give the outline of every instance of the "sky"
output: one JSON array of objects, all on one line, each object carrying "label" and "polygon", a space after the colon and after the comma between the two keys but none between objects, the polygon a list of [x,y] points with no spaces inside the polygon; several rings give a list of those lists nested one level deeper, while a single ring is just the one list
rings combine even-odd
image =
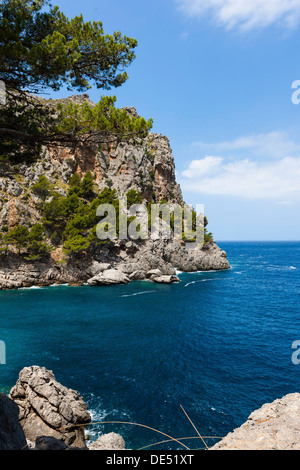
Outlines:
[{"label": "sky", "polygon": [[[136,58],[127,70],[129,79],[122,87],[108,91],[92,89],[87,92],[93,101],[98,101],[102,95],[116,95],[118,107],[134,106],[142,117],[154,119],[153,131],[169,137],[175,161],[177,180],[181,186],[185,202],[192,205],[203,204],[209,223],[208,227],[217,241],[240,240],[300,240],[300,80],[300,35],[300,0],[84,0],[52,0],[67,16],[72,17],[82,13],[85,20],[101,20],[106,34],[116,31],[138,40]],[[51,97],[69,96],[69,92],[62,90]]]}]

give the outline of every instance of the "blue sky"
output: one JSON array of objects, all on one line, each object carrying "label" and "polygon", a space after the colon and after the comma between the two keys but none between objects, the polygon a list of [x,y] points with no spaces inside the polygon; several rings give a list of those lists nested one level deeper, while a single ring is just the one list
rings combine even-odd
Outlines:
[{"label": "blue sky", "polygon": [[[300,78],[300,0],[169,0],[72,0],[53,0],[68,17],[82,13],[86,20],[102,20],[106,34],[117,30],[138,40],[137,57],[128,69],[129,79],[122,87],[108,92],[117,96],[117,106],[135,106],[138,112],[146,118],[152,117],[154,121],[153,131],[169,136],[176,164],[177,178],[182,187],[185,201],[193,205],[204,204],[209,226],[216,240],[300,240],[300,105],[292,104],[292,83]],[[97,101],[105,92],[93,88],[88,92],[92,100]],[[67,95],[62,91],[54,96]]]}]

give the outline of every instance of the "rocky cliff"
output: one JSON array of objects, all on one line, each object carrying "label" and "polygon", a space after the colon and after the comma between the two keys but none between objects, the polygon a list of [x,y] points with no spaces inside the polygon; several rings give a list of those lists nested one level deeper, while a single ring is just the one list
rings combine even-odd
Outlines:
[{"label": "rocky cliff", "polygon": [[[176,183],[174,159],[168,138],[159,134],[149,133],[147,137],[116,144],[90,142],[75,149],[60,146],[48,148],[44,147],[39,158],[32,163],[9,164],[4,160],[0,161],[0,240],[17,226],[31,227],[42,222],[42,208],[44,201],[39,194],[34,193],[32,187],[44,176],[53,188],[51,199],[53,192],[65,197],[68,193],[70,179],[76,172],[81,178],[90,171],[94,177],[95,195],[105,188],[115,189],[118,197],[125,196],[129,190],[137,190],[146,204],[152,202],[184,205],[180,186]],[[190,245],[182,240],[160,238],[156,240],[117,240],[97,247],[97,249],[82,251],[76,256],[66,256],[61,245],[52,246],[50,256],[42,259],[29,260],[22,256],[22,251],[11,246],[0,249],[0,288],[10,288],[27,287],[31,285],[47,285],[55,283],[83,283],[103,272],[98,265],[104,262],[119,273],[111,283],[116,283],[116,279],[122,279],[122,272],[130,280],[148,278],[147,273],[153,269],[159,269],[156,282],[175,282],[179,279],[162,277],[175,275],[175,268],[182,271],[217,270],[226,269],[230,267],[225,253],[211,240],[201,249],[191,250]],[[81,102],[89,98],[85,95],[69,97],[72,102]],[[131,116],[137,115],[135,108],[125,108]],[[113,276],[112,271],[107,278]]]}]

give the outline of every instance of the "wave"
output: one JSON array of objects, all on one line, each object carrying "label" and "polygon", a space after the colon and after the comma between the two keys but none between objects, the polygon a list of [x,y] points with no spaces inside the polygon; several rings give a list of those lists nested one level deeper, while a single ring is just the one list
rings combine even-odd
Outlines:
[{"label": "wave", "polygon": [[[223,270],[208,270],[190,271],[180,271],[176,269],[176,274],[202,274],[213,273],[218,272],[216,273],[223,272]],[[231,267],[232,268],[228,268],[228,271],[233,268]]]},{"label": "wave", "polygon": [[106,425],[101,423],[103,422],[111,420],[131,421],[129,414],[125,411],[120,411],[113,408],[109,410],[105,409],[102,405],[101,399],[96,397],[94,394],[91,394],[90,398],[86,400],[88,404],[88,411],[91,417],[91,422],[87,430],[85,430],[85,434],[87,438],[87,446],[88,446],[99,437],[107,432]]},{"label": "wave", "polygon": [[266,267],[267,270],[272,271],[284,271],[294,270],[298,269],[294,266],[286,266],[274,265],[270,265]]},{"label": "wave", "polygon": [[185,285],[184,287],[186,287],[193,284],[201,282],[208,282],[213,281],[217,281],[220,279],[200,279],[202,280],[192,281],[190,282]]},{"label": "wave", "polygon": [[193,284],[203,282],[211,282],[216,281],[214,282],[219,282],[227,280],[228,282],[228,280],[232,281],[234,279],[230,278],[215,278],[211,279],[204,279],[192,281],[184,285],[184,287],[186,287]]},{"label": "wave", "polygon": [[35,285],[28,287],[22,287],[17,290],[21,290],[36,289],[41,289],[44,287],[38,286],[33,286]]},{"label": "wave", "polygon": [[154,293],[154,291],[141,291],[143,292],[138,292],[131,294],[126,294],[121,296],[122,298],[126,297],[130,297],[134,296],[141,295],[149,293]]},{"label": "wave", "polygon": [[63,284],[52,284],[48,287],[54,287],[65,286],[69,286],[69,284],[67,283]]}]

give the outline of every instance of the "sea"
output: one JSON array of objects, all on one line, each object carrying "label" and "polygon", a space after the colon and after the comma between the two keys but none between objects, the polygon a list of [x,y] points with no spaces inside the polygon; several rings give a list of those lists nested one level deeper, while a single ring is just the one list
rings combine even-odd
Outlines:
[{"label": "sea", "polygon": [[231,266],[230,270],[219,272],[178,273],[181,282],[170,285],[156,284],[150,281],[135,281],[127,285],[100,287],[73,287],[65,285],[4,291],[0,291],[0,339],[5,345],[5,363],[0,365],[0,392],[9,393],[23,367],[38,365],[53,371],[57,381],[68,387],[78,391],[88,405],[93,420],[85,435],[90,443],[103,433],[115,432],[123,435],[128,449],[169,450],[210,448],[229,432],[243,424],[251,413],[265,404],[290,393],[300,392],[300,242],[218,242],[219,246],[226,251]]}]

